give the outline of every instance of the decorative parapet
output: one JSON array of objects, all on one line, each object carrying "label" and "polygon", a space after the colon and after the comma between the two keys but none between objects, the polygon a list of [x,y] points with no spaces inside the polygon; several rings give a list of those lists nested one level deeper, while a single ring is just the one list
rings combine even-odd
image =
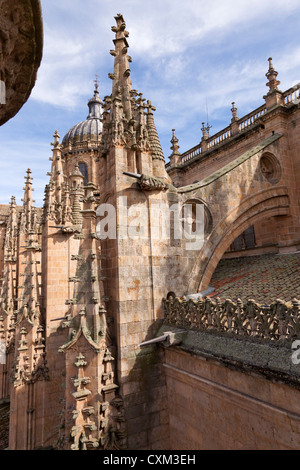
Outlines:
[{"label": "decorative parapet", "polygon": [[[259,123],[260,119],[266,114],[268,110],[265,103],[241,118],[235,118],[231,124],[217,133],[207,138],[205,142],[207,148],[203,149],[202,142],[180,155],[180,161],[176,165],[184,165],[195,159],[199,158],[201,156],[207,151],[211,150],[229,140],[236,135],[232,128],[233,123],[237,128],[237,134],[240,134],[249,130],[255,125]],[[300,83],[299,83],[282,93],[283,105],[285,106],[289,106],[293,104],[298,104],[300,101]],[[234,117],[236,109],[233,102],[232,112]],[[166,167],[169,168],[171,164],[167,164]]]},{"label": "decorative parapet", "polygon": [[[232,124],[215,134],[210,137],[205,141],[206,145],[206,150],[202,149],[203,143],[197,145],[191,149],[181,154],[181,165],[195,159],[201,155],[203,155],[205,151],[211,150],[229,140],[233,137],[232,128]],[[258,123],[259,119],[266,113],[267,109],[265,104],[264,104],[250,113],[235,121],[235,124],[238,128],[238,133],[241,133],[250,129],[253,125]]]},{"label": "decorative parapet", "polygon": [[291,103],[299,103],[300,97],[300,81],[299,83],[284,92],[283,95],[284,104],[287,105],[288,105]]},{"label": "decorative parapet", "polygon": [[278,341],[289,343],[300,337],[300,300],[294,299],[288,303],[278,299],[270,305],[262,305],[251,299],[244,303],[239,299],[235,302],[228,299],[222,302],[219,298],[213,299],[209,298],[189,299],[170,296],[166,299],[163,299],[163,307],[165,315],[165,323],[167,324],[186,329],[205,331],[218,334],[224,334],[248,338],[249,340]]},{"label": "decorative parapet", "polygon": [[239,125],[239,131],[241,132],[247,130],[252,125],[256,123],[267,111],[266,105],[264,103],[263,105],[251,112],[246,115],[237,121]]}]

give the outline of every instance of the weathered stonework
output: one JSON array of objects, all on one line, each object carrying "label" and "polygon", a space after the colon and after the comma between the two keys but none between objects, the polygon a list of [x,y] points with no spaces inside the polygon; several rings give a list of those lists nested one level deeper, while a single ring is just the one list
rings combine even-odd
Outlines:
[{"label": "weathered stonework", "polygon": [[0,104],[0,126],[12,118],[20,109],[29,97],[36,80],[37,72],[42,58],[43,40],[43,28],[41,7],[40,0],[1,0],[0,5],[1,12],[0,29],[1,42],[0,51],[0,80],[4,83],[3,87],[5,102]]}]

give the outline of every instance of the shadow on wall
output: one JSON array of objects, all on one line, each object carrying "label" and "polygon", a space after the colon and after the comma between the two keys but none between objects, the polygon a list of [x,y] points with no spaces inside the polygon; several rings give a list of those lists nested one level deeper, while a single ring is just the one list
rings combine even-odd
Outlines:
[{"label": "shadow on wall", "polygon": [[[136,356],[132,361],[132,366],[128,375],[123,382],[123,396],[126,413],[128,440],[128,449],[141,450],[148,450],[169,449],[169,415],[165,375],[163,370],[164,354],[164,350],[156,344],[141,347],[138,351],[134,350],[132,356]],[[148,331],[145,337],[145,341],[154,338],[162,324],[163,320],[161,319],[154,322]]]},{"label": "shadow on wall", "polygon": [[9,403],[4,403],[6,404],[0,404],[0,450],[4,450],[8,448],[9,440],[9,419],[10,407]]}]

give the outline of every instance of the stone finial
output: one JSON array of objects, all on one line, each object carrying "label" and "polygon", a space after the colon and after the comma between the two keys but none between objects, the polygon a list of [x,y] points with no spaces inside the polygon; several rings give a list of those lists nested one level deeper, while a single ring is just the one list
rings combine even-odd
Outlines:
[{"label": "stone finial", "polygon": [[278,72],[274,69],[272,61],[272,60],[271,56],[268,60],[269,62],[269,68],[267,73],[266,74],[267,79],[268,77],[268,81],[266,85],[269,87],[269,93],[272,93],[273,91],[278,90],[278,85],[281,83],[277,79]]},{"label": "stone finial", "polygon": [[178,144],[179,140],[176,136],[175,133],[175,129],[172,129],[172,139],[170,141],[172,145],[170,148],[172,151],[172,155],[175,154],[179,154],[178,149],[181,147]]},{"label": "stone finial", "polygon": [[147,106],[146,106],[148,110],[148,114],[153,114],[153,111],[156,111],[156,107],[152,105],[151,101],[149,100],[147,100]]},{"label": "stone finial", "polygon": [[23,178],[27,181],[25,182],[31,184],[32,178],[31,176],[30,176],[32,172],[31,171],[29,167],[26,171],[26,176]]},{"label": "stone finial", "polygon": [[16,207],[16,200],[15,196],[11,196],[10,206],[12,207]]},{"label": "stone finial", "polygon": [[235,122],[234,121],[238,120],[237,113],[237,108],[235,106],[235,102],[232,102],[232,109],[231,107],[232,117],[231,122]]},{"label": "stone finial", "polygon": [[232,136],[236,135],[240,132],[239,119],[237,115],[237,109],[235,105],[235,102],[232,102],[232,106],[231,110],[232,114],[231,125],[231,134]]},{"label": "stone finial", "polygon": [[95,93],[98,93],[99,84],[98,79],[98,74],[96,74],[96,77],[94,81],[95,85]]}]

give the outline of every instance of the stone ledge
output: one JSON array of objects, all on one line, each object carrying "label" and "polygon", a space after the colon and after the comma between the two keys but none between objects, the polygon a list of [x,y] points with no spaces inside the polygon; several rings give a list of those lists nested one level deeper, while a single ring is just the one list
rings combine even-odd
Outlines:
[{"label": "stone ledge", "polygon": [[[272,343],[270,342],[256,341],[241,337],[233,337],[219,334],[197,331],[187,330],[185,335],[182,336],[182,342],[178,345],[171,347],[185,351],[193,355],[198,355],[210,360],[214,360],[227,367],[249,373],[255,373],[263,376],[268,379],[289,385],[300,390],[300,364],[293,364],[292,359],[292,354],[294,351],[291,347],[276,342]],[[178,328],[167,325],[163,325],[157,333],[157,337],[168,331],[176,331]]]}]

